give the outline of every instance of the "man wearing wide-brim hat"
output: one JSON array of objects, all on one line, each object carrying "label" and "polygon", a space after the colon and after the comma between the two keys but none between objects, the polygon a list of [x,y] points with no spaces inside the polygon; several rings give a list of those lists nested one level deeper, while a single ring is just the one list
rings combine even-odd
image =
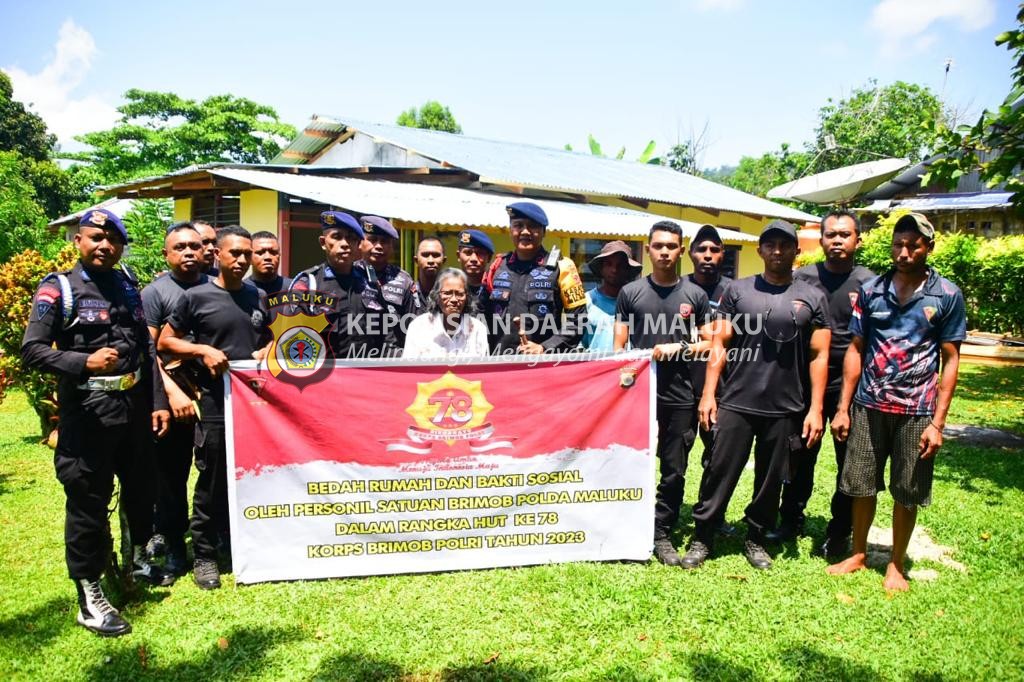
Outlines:
[{"label": "man wearing wide-brim hat", "polygon": [[587,322],[584,333],[582,345],[592,351],[613,351],[615,310],[617,296],[622,287],[639,276],[642,270],[642,264],[634,260],[627,244],[620,239],[605,244],[597,256],[588,262],[588,269],[601,280],[597,286],[586,293],[587,311]]}]

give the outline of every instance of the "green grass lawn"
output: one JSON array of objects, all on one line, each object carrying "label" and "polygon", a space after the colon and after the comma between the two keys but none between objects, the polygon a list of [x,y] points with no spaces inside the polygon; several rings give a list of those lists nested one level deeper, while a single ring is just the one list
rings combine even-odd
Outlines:
[{"label": "green grass lawn", "polygon": [[[570,564],[441,574],[236,586],[228,575],[224,590],[203,593],[186,578],[170,589],[153,589],[123,610],[136,630],[117,640],[102,640],[74,624],[74,591],[63,564],[63,494],[54,477],[50,450],[37,444],[37,421],[18,393],[0,407],[0,673],[3,679],[63,680],[216,679],[306,680],[321,679],[626,679],[1020,679],[1024,674],[1024,459],[1021,451],[964,448],[948,443],[938,457],[933,505],[918,518],[938,543],[954,547],[966,573],[929,563],[940,575],[934,582],[913,582],[911,592],[889,598],[881,587],[881,574],[873,571],[843,578],[826,577],[824,560],[811,555],[811,537],[782,548],[773,571],[757,573],[742,558],[739,539],[720,542],[714,559],[692,574],[653,563]],[[1021,430],[1021,370],[966,366],[952,421],[982,423]],[[819,459],[818,484],[809,511],[809,532],[821,536],[836,468],[829,443]],[[728,515],[737,523],[750,492],[752,472],[747,471]],[[686,500],[693,502],[700,474],[699,444],[691,458]],[[883,495],[877,522],[887,526],[891,505]],[[679,539],[686,540],[693,527],[687,516]]]}]

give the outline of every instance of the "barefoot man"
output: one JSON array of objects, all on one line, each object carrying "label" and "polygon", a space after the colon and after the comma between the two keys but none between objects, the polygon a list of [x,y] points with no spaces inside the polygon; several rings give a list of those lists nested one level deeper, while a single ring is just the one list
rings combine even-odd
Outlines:
[{"label": "barefoot man", "polygon": [[867,533],[875,515],[877,493],[884,489],[885,460],[891,459],[889,489],[894,499],[892,556],[883,582],[886,590],[903,591],[910,589],[903,571],[906,550],[916,522],[917,508],[930,504],[934,457],[942,444],[942,433],[957,381],[960,343],[966,334],[964,298],[959,288],[928,267],[927,258],[934,248],[934,228],[922,214],[910,213],[897,220],[892,239],[893,269],[861,286],[855,302],[849,328],[853,338],[845,356],[842,393],[832,428],[836,440],[850,440],[840,484],[841,491],[852,498],[853,556],[827,569],[833,576],[865,569]]}]

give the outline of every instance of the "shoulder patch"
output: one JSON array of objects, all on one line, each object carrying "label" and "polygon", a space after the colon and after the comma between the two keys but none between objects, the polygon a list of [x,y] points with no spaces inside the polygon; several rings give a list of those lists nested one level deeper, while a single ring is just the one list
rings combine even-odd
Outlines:
[{"label": "shoulder patch", "polygon": [[37,290],[34,298],[32,311],[33,319],[37,321],[43,318],[61,298],[61,292],[59,287],[55,283],[44,281]]}]

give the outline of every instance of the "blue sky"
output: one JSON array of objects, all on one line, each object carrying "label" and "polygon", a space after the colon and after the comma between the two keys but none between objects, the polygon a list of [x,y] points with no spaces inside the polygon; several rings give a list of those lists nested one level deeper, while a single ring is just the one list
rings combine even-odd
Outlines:
[{"label": "blue sky", "polygon": [[274,106],[284,120],[301,128],[313,113],[392,123],[401,110],[435,98],[450,107],[468,135],[560,147],[568,141],[582,151],[590,132],[612,153],[622,146],[635,155],[653,138],[661,151],[707,126],[706,167],[735,163],[742,155],[758,155],[787,141],[796,146],[811,138],[818,108],[830,97],[838,99],[875,77],[882,85],[899,79],[942,89],[944,60],[954,60],[945,91],[946,103],[972,115],[1000,103],[1009,89],[1010,55],[993,44],[994,35],[1015,25],[1016,0],[850,0],[846,2],[772,2],[765,0],[656,0],[649,2],[368,2],[229,2],[181,0],[172,3],[3,2],[0,21],[7,29],[0,47],[0,67],[13,77],[16,98],[30,102],[65,143],[75,134],[112,125],[122,93],[130,88],[169,91],[193,98],[228,92]]}]

